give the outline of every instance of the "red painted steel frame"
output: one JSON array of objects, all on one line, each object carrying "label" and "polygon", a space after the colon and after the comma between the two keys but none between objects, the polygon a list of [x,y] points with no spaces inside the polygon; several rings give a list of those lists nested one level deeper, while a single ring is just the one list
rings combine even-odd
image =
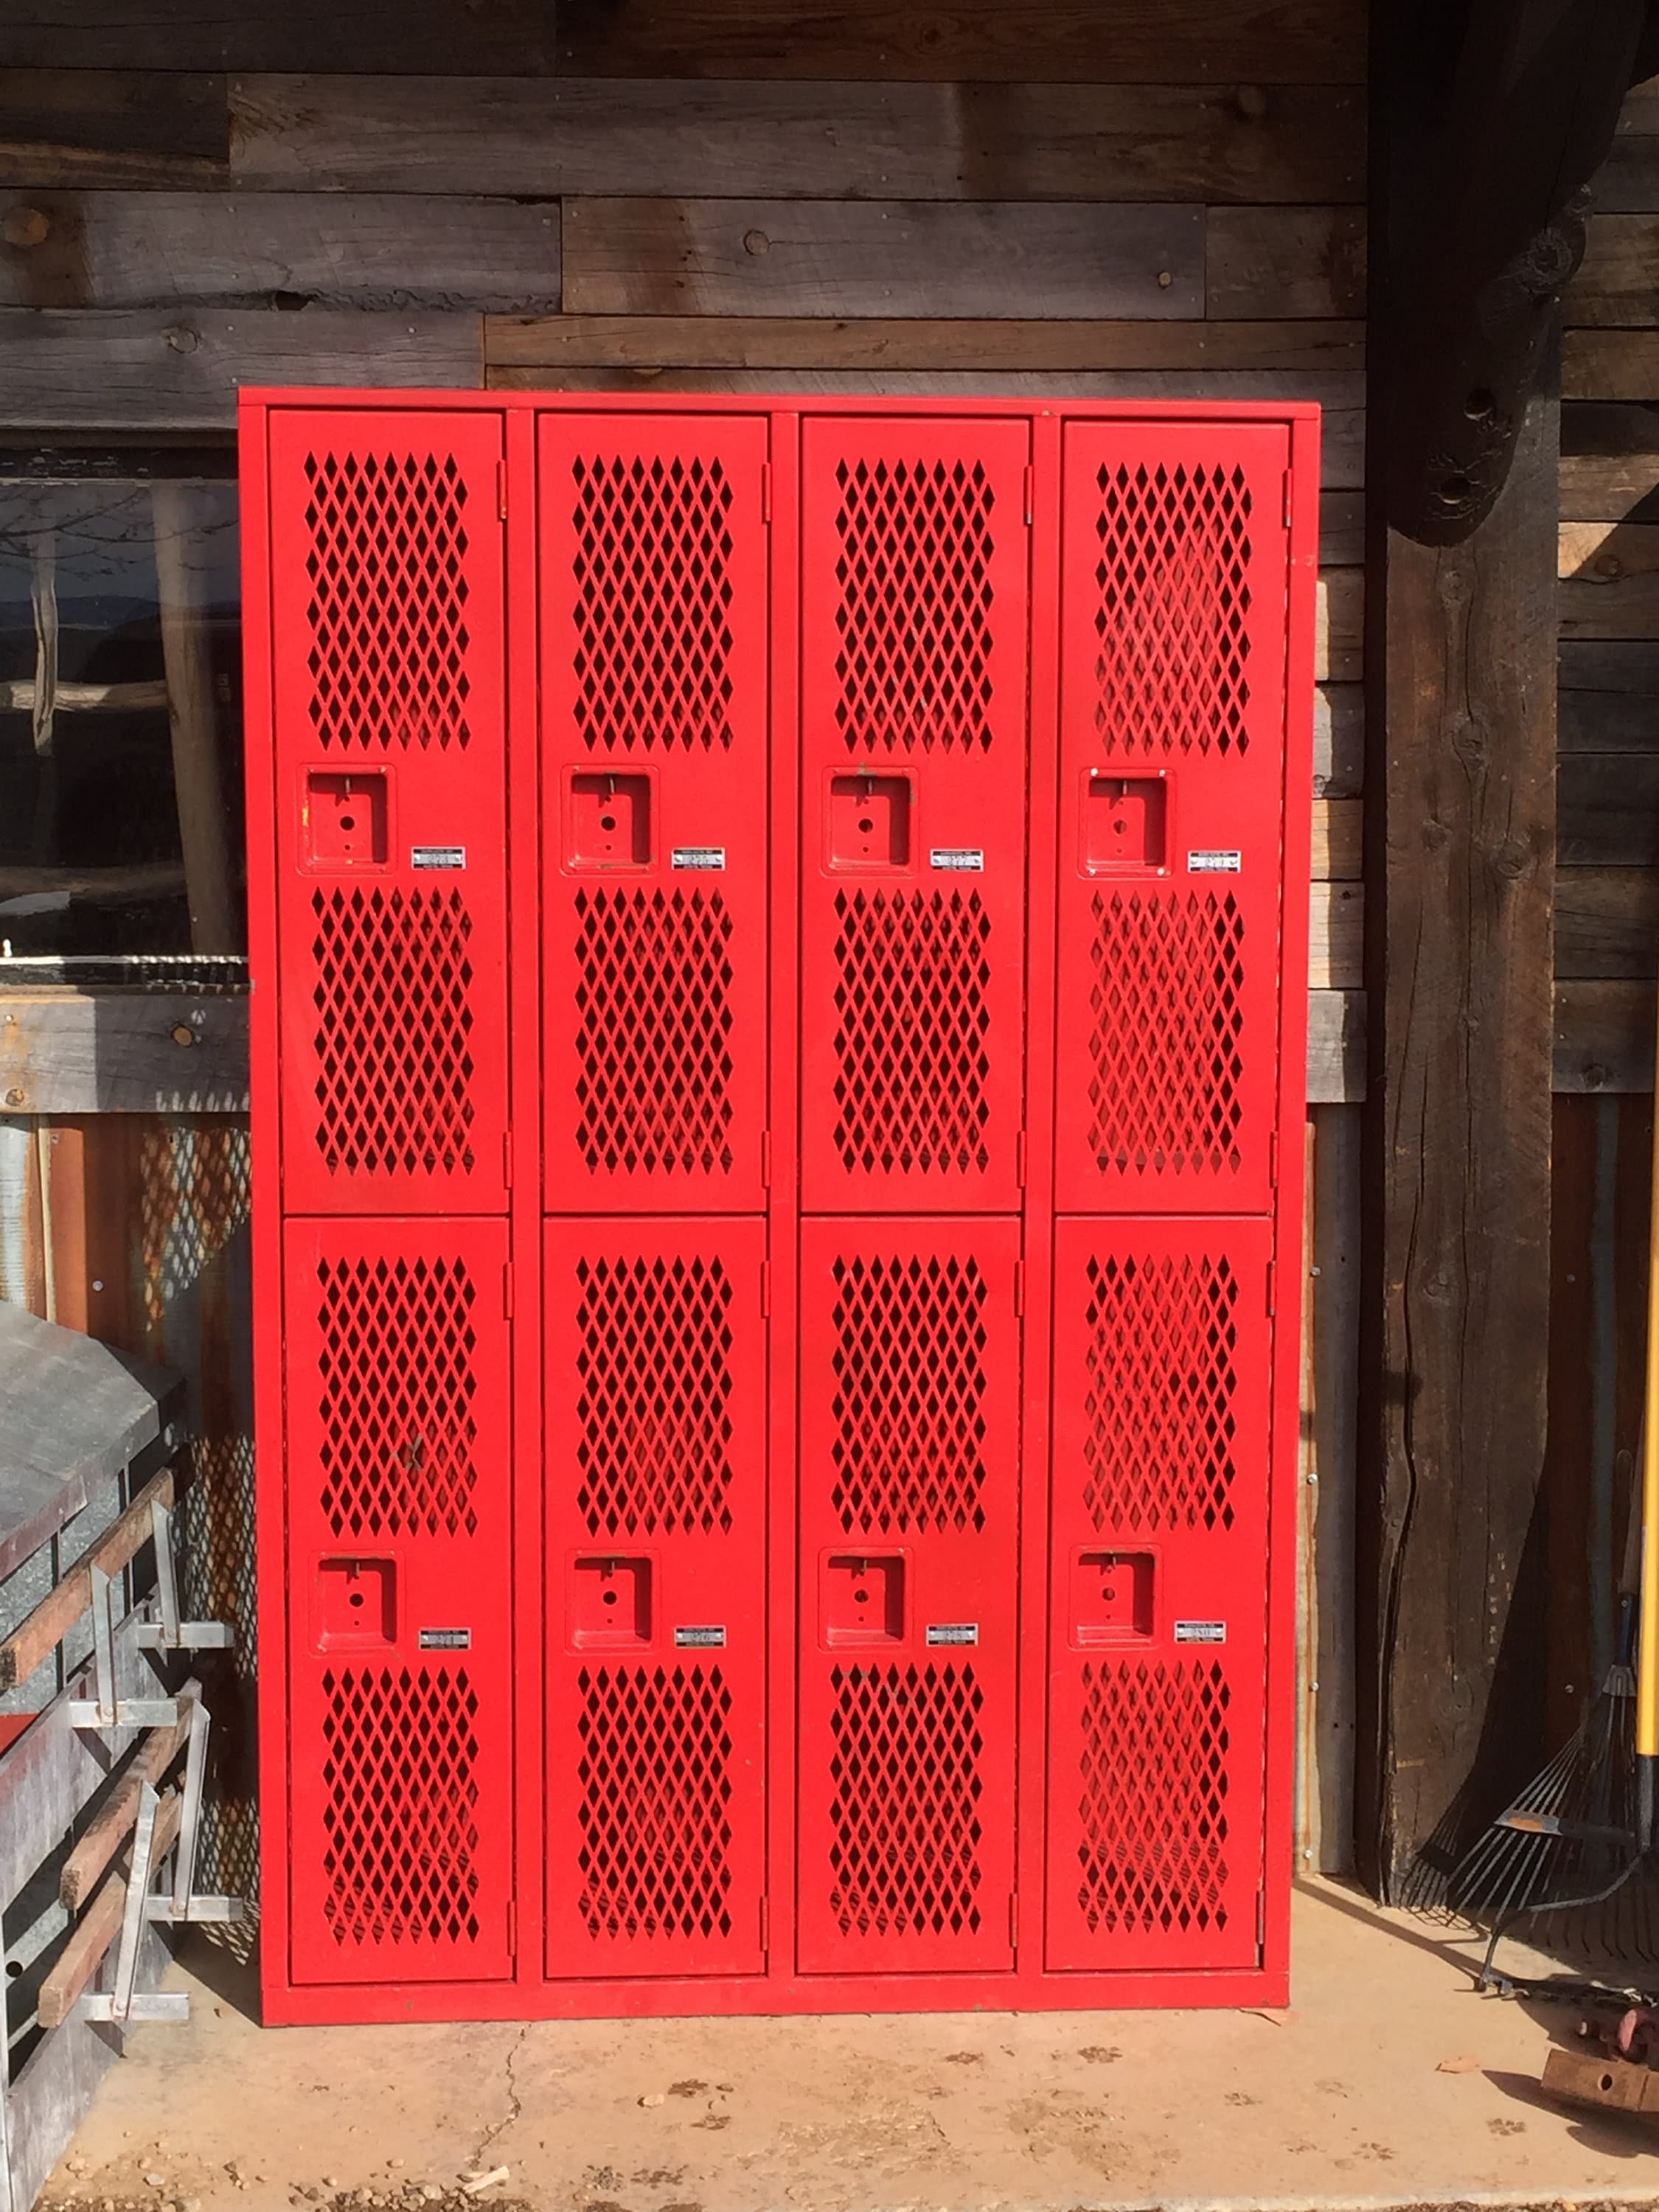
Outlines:
[{"label": "red painted steel frame", "polygon": [[[1259,1924],[1205,1966],[1188,1945],[1170,1964],[1095,1970],[1098,1930],[1085,1957],[1045,1954],[1044,1785],[1051,1614],[1063,1633],[1069,1592],[1048,1569],[1054,1164],[1046,1140],[1025,1147],[1022,1255],[1016,1287],[1024,1314],[1018,1592],[1018,1801],[1028,1808],[1015,1832],[1012,1967],[803,1972],[793,1945],[796,1655],[812,1632],[817,1591],[797,1584],[799,786],[797,581],[800,570],[799,471],[802,419],[1004,422],[1030,436],[1030,792],[1025,1127],[1042,1132],[1066,1110],[1054,1096],[1057,821],[1069,803],[1056,755],[1060,726],[1062,446],[1066,424],[1182,439],[1250,431],[1289,437],[1287,605],[1276,1024],[1278,1081],[1270,1107],[1280,1162],[1300,1158],[1305,1007],[1318,411],[1310,405],[764,399],[252,391],[242,397],[266,2018],[271,2021],[1282,2002],[1287,1990],[1301,1176],[1281,1172],[1252,1237],[1272,1237],[1272,1413]],[[274,732],[270,439],[286,418],[373,416],[389,434],[399,418],[441,416],[482,430],[493,417],[506,459],[504,606],[509,938],[506,1007],[514,1044],[505,1092],[520,1148],[535,1146],[541,1114],[541,852],[553,832],[535,735],[538,711],[535,643],[544,557],[536,520],[538,423],[574,414],[768,422],[771,569],[771,848],[767,1179],[769,1408],[765,1948],[732,1972],[548,1979],[544,1968],[544,1662],[561,1583],[543,1565],[542,1201],[536,1165],[505,1155],[501,1193],[459,1209],[507,1211],[512,1253],[504,1292],[518,1348],[510,1387],[514,1534],[512,1978],[306,1982],[296,1970],[286,1802],[297,1743],[289,1690],[315,1657],[289,1656],[289,1489],[283,1388],[283,1122],[275,856],[288,834]],[[1079,1237],[1115,1236],[1127,1224],[1073,1224]],[[1159,1237],[1187,1236],[1191,1224],[1165,1224]]]}]

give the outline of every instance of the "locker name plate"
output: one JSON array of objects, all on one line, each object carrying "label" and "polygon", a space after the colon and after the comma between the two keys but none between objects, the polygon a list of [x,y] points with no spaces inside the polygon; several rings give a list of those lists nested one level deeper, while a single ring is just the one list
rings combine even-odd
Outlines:
[{"label": "locker name plate", "polygon": [[1189,850],[1188,856],[1188,872],[1196,873],[1238,873],[1242,872],[1242,853],[1237,850]]},{"label": "locker name plate", "polygon": [[1177,1644],[1219,1645],[1226,1643],[1226,1624],[1223,1621],[1177,1620],[1174,1625],[1174,1640]]},{"label": "locker name plate", "polygon": [[977,1646],[979,1640],[979,1623],[963,1623],[929,1624],[926,1629],[926,1644],[929,1646]]},{"label": "locker name plate", "polygon": [[671,866],[676,871],[723,872],[726,865],[726,848],[709,846],[692,846],[672,848]]},{"label": "locker name plate", "polygon": [[675,1648],[725,1648],[727,1642],[727,1631],[724,1626],[690,1626],[677,1627],[674,1632]]},{"label": "locker name plate", "polygon": [[466,848],[463,846],[417,846],[410,848],[410,866],[417,870],[465,870],[466,866]]},{"label": "locker name plate", "polygon": [[932,848],[930,852],[930,866],[936,870],[966,872],[982,872],[986,865],[983,848]]},{"label": "locker name plate", "polygon": [[418,1647],[423,1650],[466,1650],[471,1649],[472,1633],[470,1628],[434,1628],[420,1629],[418,1635]]}]

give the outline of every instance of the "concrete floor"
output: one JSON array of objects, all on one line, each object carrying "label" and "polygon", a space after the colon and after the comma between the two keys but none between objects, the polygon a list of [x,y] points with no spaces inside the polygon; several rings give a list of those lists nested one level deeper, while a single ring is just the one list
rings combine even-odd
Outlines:
[{"label": "concrete floor", "polygon": [[1297,1895],[1293,2008],[1287,2014],[1196,2012],[928,2016],[260,2031],[241,2009],[252,1995],[223,1954],[197,1954],[190,2025],[140,2028],[47,2192],[47,2203],[307,2208],[361,2191],[401,2206],[423,2182],[434,2200],[468,2172],[509,2168],[477,2202],[520,2201],[541,2212],[897,2212],[1165,2205],[1181,2200],[1409,2204],[1498,2197],[1588,2209],[1599,2200],[1659,2197],[1659,2125],[1575,2113],[1547,2102],[1536,2085],[1553,2028],[1565,2037],[1572,2021],[1474,1993],[1467,1968],[1474,1944],[1316,1881]]}]

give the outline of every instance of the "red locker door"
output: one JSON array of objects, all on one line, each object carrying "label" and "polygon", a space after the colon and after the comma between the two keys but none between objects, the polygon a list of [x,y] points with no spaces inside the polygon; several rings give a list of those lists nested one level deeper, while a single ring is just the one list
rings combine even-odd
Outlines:
[{"label": "red locker door", "polygon": [[803,767],[802,1052],[802,1206],[810,1212],[1017,1211],[1017,1144],[1022,1124],[1029,534],[1024,517],[1030,427],[1021,421],[809,419],[802,434],[801,675]]},{"label": "red locker door", "polygon": [[732,1974],[760,1971],[764,1824],[765,1554],[765,1347],[760,1286],[765,1225],[759,1221],[580,1219],[550,1222],[546,1232],[548,1612],[547,1972],[556,1977]]},{"label": "red locker door", "polygon": [[1256,1962],[1256,1902],[1262,1877],[1267,1504],[1272,1325],[1267,1311],[1271,1224],[1262,1220],[1109,1220],[1056,1224],[1046,1961],[1050,1969],[1227,1968]]},{"label": "red locker door", "polygon": [[769,434],[764,419],[556,414],[540,422],[542,746],[545,978],[544,1187],[550,1208],[602,1212],[759,1211],[765,1105],[769,610],[762,482]]},{"label": "red locker door", "polygon": [[290,1212],[483,1212],[503,1206],[507,1085],[503,549],[496,489],[502,429],[489,415],[276,410],[269,419],[282,1077],[283,1205]]},{"label": "red locker door", "polygon": [[1018,1222],[980,1218],[950,1221],[805,1220],[801,1224],[800,1521],[798,1961],[803,1973],[992,1971],[1012,1966],[1010,1901],[1013,1886],[1019,1341],[1014,1298]]},{"label": "red locker door", "polygon": [[1281,425],[1079,422],[1066,428],[1062,492],[1060,905],[1056,1153],[1057,1204],[1063,1211],[1262,1211],[1269,1205],[1275,1094],[1287,607],[1286,431]]},{"label": "red locker door", "polygon": [[291,1777],[289,1859],[293,1979],[300,1984],[477,1980],[508,1975],[513,1819],[508,1339],[504,1311],[505,1223],[420,1219],[291,1222],[284,1233]]}]

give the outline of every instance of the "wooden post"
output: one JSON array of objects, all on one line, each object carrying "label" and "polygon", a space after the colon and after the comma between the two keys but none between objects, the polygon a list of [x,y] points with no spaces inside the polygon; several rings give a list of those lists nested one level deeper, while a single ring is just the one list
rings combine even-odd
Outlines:
[{"label": "wooden post", "polygon": [[1427,548],[1389,530],[1378,562],[1380,673],[1365,787],[1382,834],[1370,883],[1373,1084],[1366,1114],[1363,1443],[1372,1516],[1360,1589],[1373,1591],[1359,1793],[1360,1865],[1383,1896],[1400,1893],[1425,1844],[1449,1860],[1542,1753],[1533,1698],[1512,1683],[1495,1699],[1498,1670],[1527,1669],[1533,1625],[1511,1613],[1544,1461],[1549,1311],[1558,403],[1540,396],[1529,404],[1510,477],[1490,514],[1463,544]]},{"label": "wooden post", "polygon": [[243,945],[240,917],[233,889],[223,785],[216,724],[206,611],[198,576],[187,559],[191,517],[189,488],[181,483],[157,482],[152,493],[161,627],[167,691],[177,803],[193,951],[207,953],[235,953]]}]

